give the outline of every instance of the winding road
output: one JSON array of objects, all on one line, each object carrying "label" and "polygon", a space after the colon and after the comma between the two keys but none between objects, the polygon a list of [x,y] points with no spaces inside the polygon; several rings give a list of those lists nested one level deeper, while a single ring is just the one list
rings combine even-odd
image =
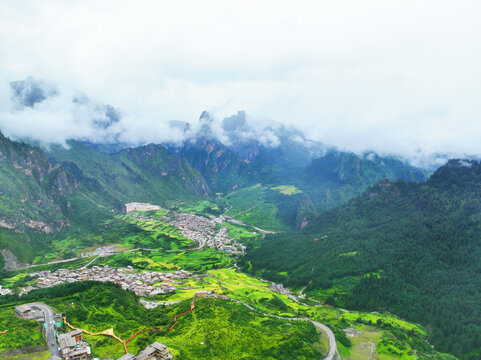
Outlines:
[{"label": "winding road", "polygon": [[56,331],[54,325],[55,325],[54,316],[54,312],[50,307],[45,304],[41,303],[31,303],[26,305],[28,305],[34,308],[40,309],[44,313],[45,323],[45,330],[47,343],[51,357],[55,356],[59,357],[60,355],[58,350],[58,346],[56,340]]},{"label": "winding road", "polygon": [[[284,320],[299,321],[309,321],[315,326],[326,333],[329,339],[329,354],[322,360],[333,360],[341,358],[337,356],[337,346],[335,336],[332,330],[327,326],[321,323],[308,318],[298,318],[284,317],[265,313],[260,310],[253,307],[242,301],[231,298],[227,298],[230,300],[238,303],[250,309],[250,310],[258,312],[267,317],[271,317]],[[294,294],[293,294],[287,289],[282,286],[283,290],[284,290],[283,294],[287,295],[290,299],[299,304],[309,307],[309,305],[305,303],[299,301]],[[280,285],[260,278],[256,278],[260,281],[276,285]],[[209,276],[215,279],[219,282],[219,286],[222,288],[221,281],[211,274]],[[234,264],[234,268],[238,269],[237,264]],[[300,291],[302,292],[305,288]],[[269,288],[271,291],[273,289]]]},{"label": "winding road", "polygon": [[316,321],[308,319],[310,320],[313,325],[319,328],[325,332],[328,336],[329,340],[329,351],[328,355],[323,359],[326,360],[333,360],[336,358],[337,352],[337,346],[334,333],[333,333],[331,329],[325,325]]}]

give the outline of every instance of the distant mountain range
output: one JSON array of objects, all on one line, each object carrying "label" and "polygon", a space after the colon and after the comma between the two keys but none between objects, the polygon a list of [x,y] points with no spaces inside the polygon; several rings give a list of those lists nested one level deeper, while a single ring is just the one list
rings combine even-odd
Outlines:
[{"label": "distant mountain range", "polygon": [[196,124],[172,122],[185,135],[183,141],[130,147],[122,143],[106,144],[69,140],[65,146],[51,145],[46,149],[27,143],[12,140],[0,134],[0,249],[10,250],[22,261],[43,260],[51,248],[55,256],[69,257],[68,249],[73,246],[72,253],[94,244],[114,243],[116,234],[134,237],[133,244],[141,243],[144,231],[118,217],[124,203],[135,201],[174,207],[179,203],[209,202],[220,213],[224,213],[259,228],[279,232],[250,242],[246,256],[238,262],[246,271],[305,291],[313,298],[341,307],[394,312],[408,319],[421,322],[432,330],[436,347],[467,359],[479,358],[481,346],[480,299],[481,178],[481,163],[470,160],[452,160],[431,174],[396,157],[381,156],[372,152],[361,154],[340,151],[308,139],[298,130],[279,125],[256,129],[249,126],[243,111],[223,120],[219,126],[205,111]]},{"label": "distant mountain range", "polygon": [[[427,173],[395,158],[380,157],[375,154],[358,155],[330,149],[320,143],[306,139],[304,135],[296,129],[283,126],[270,126],[261,131],[248,127],[243,111],[222,121],[222,141],[213,126],[213,119],[205,111],[195,126],[178,122],[170,126],[182,127],[186,139],[180,143],[154,144],[130,148],[122,144],[97,144],[72,140],[66,146],[52,145],[46,150],[24,143],[13,141],[1,135],[0,140],[0,228],[11,233],[49,233],[65,231],[73,224],[82,222],[88,207],[94,212],[118,211],[123,203],[134,201],[158,203],[175,200],[214,199],[257,184],[267,185],[264,200],[275,208],[283,227],[304,226],[318,213],[349,200],[383,178],[417,181],[425,179]],[[300,189],[293,194],[286,195],[269,189],[287,185]]]}]

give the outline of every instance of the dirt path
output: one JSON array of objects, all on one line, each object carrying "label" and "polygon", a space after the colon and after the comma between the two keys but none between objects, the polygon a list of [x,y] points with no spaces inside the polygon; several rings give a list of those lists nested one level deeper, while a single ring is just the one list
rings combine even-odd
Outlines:
[{"label": "dirt path", "polygon": [[[129,338],[127,340],[123,340],[115,334],[113,328],[108,329],[104,331],[96,333],[93,333],[87,330],[75,327],[66,321],[66,317],[63,318],[65,324],[69,327],[74,330],[80,330],[85,333],[92,336],[109,336],[115,339],[123,345],[126,355],[128,352],[127,343],[134,339],[135,337],[144,332],[149,331],[166,331],[163,329],[157,329],[153,328],[143,329],[138,331]],[[192,300],[190,309],[180,314],[175,315],[174,319],[175,321],[172,326],[167,330],[170,331],[178,324],[178,318],[185,315],[190,312],[194,310],[195,308],[194,300]]]}]

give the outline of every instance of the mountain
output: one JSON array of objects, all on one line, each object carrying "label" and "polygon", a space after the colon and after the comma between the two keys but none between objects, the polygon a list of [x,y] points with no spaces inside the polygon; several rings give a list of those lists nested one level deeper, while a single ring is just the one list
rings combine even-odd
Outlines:
[{"label": "mountain", "polygon": [[311,161],[304,171],[301,187],[308,193],[321,211],[341,204],[365,191],[368,187],[377,183],[382,179],[401,180],[410,182],[426,180],[428,174],[425,170],[414,167],[403,161],[392,157],[381,157],[374,153],[366,153],[362,155],[334,150],[328,150],[324,155]]},{"label": "mountain", "polygon": [[[149,145],[132,149],[128,148],[114,154],[106,154],[98,151],[86,144],[75,141],[69,142],[69,149],[53,145],[47,153],[42,149],[24,143],[13,141],[0,134],[0,249],[10,250],[23,261],[31,261],[34,257],[53,249],[65,239],[71,236],[81,239],[88,245],[104,227],[103,222],[119,212],[124,203],[134,201],[161,203],[169,201],[192,201],[209,197],[210,191],[202,176],[186,162],[176,156],[171,154],[161,145]],[[67,247],[62,246],[62,252]]]},{"label": "mountain", "polygon": [[[222,193],[230,199],[227,207],[233,206],[232,214],[244,214],[244,220],[254,221],[254,225],[275,230],[284,230],[289,228],[306,226],[317,213],[341,204],[358,195],[383,178],[400,179],[407,181],[418,181],[426,179],[427,173],[393,157],[381,157],[373,153],[358,155],[329,148],[319,142],[307,139],[303,133],[293,127],[275,124],[257,130],[248,124],[245,113],[241,111],[223,120],[219,125],[205,110],[201,115],[197,124],[191,125],[184,123],[175,125],[182,128],[187,137],[183,142],[167,144],[170,152],[184,159],[200,172],[213,192]],[[279,190],[279,186],[295,189],[293,193],[286,194]]]},{"label": "mountain", "polygon": [[204,177],[210,189],[216,192],[228,192],[237,188],[247,186],[254,182],[254,170],[236,154],[215,138],[199,137],[200,138],[190,139],[169,147],[171,152],[190,164]]},{"label": "mountain", "polygon": [[[38,250],[50,243],[57,233],[64,232],[77,222],[77,216],[87,213],[91,213],[92,205],[81,196],[83,190],[77,179],[62,166],[49,160],[44,151],[37,147],[33,147],[27,144],[13,141],[0,134],[0,249],[6,249],[12,251],[24,261],[33,258]],[[93,213],[98,214],[98,210],[94,209]]]},{"label": "mountain", "polygon": [[358,197],[339,207],[324,212],[302,231],[268,236],[261,243],[250,246],[242,265],[257,275],[297,287],[307,286],[307,293],[331,304],[370,311],[387,311],[395,313],[411,321],[420,322],[432,330],[433,342],[438,349],[457,355],[464,359],[478,359],[481,354],[481,208],[481,163],[476,161],[452,160],[432,174],[428,181],[417,183],[383,180]]},{"label": "mountain", "polygon": [[160,203],[171,200],[193,199],[197,197],[205,197],[209,195],[209,189],[202,176],[185,161],[174,155],[170,154],[164,146],[152,144],[134,148],[127,148],[113,154],[108,154],[98,151],[87,144],[76,141],[70,141],[67,148],[57,146],[52,148],[48,155],[70,171],[84,185],[92,191],[101,193],[108,197],[108,202],[112,205],[118,205],[132,201]]},{"label": "mountain", "polygon": [[[2,135],[0,139],[0,189],[2,202],[0,208],[0,228],[3,233],[1,248],[10,249],[22,257],[21,261],[29,261],[40,248],[46,250],[59,240],[46,234],[62,234],[86,240],[85,233],[97,234],[101,223],[119,211],[124,203],[135,201],[163,204],[178,201],[214,200],[231,215],[254,226],[269,230],[282,231],[305,226],[322,211],[347,201],[384,177],[393,179],[418,180],[422,178],[422,172],[398,160],[370,155],[365,157],[328,149],[320,143],[306,139],[298,130],[280,125],[272,125],[256,131],[247,124],[244,113],[240,112],[218,124],[205,111],[195,125],[175,121],[171,126],[180,127],[185,134],[185,141],[163,145],[152,144],[130,148],[122,144],[96,144],[71,139],[66,146],[52,145],[45,151],[38,147],[9,140]],[[22,246],[36,242],[35,246]]]},{"label": "mountain", "polygon": [[51,163],[42,150],[23,143],[11,141],[0,133],[0,226],[20,233],[30,231],[44,233],[51,233],[62,229],[69,224],[64,215],[69,205],[64,200],[66,195],[71,195],[78,186],[76,180],[59,165]]},{"label": "mountain", "polygon": [[[226,145],[220,141],[212,128],[213,120],[205,110],[199,118],[199,127],[196,132],[190,133],[183,142],[167,144],[169,151],[186,161],[202,174],[210,188],[215,192],[227,192],[234,189],[250,185],[255,181],[254,177],[255,173],[254,169],[250,166]],[[191,128],[189,125],[183,125],[186,130]]]},{"label": "mountain", "polygon": [[268,126],[259,131],[253,129],[247,125],[245,112],[239,111],[236,115],[223,119],[222,126],[229,141],[229,148],[239,156],[244,161],[251,165],[257,172],[258,178],[267,183],[284,183],[291,179],[296,180],[305,167],[314,159],[322,155],[328,148],[319,142],[307,139],[302,132],[294,128],[279,124]]}]

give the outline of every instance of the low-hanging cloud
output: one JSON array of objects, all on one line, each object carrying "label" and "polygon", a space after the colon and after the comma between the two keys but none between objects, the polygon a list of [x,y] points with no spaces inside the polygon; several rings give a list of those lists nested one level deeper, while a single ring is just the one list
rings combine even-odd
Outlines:
[{"label": "low-hanging cloud", "polygon": [[19,110],[25,108],[23,107],[28,107],[32,108],[35,104],[40,103],[49,98],[57,95],[58,93],[56,87],[43,81],[35,79],[34,77],[29,77],[24,80],[11,81],[9,84],[12,91],[12,96],[11,98]]},{"label": "low-hanging cloud", "polygon": [[109,104],[104,104],[97,102],[93,101],[86,96],[82,95],[83,96],[75,96],[71,101],[76,105],[74,109],[75,115],[84,117],[88,122],[90,121],[93,127],[104,130],[109,128],[113,125],[119,122],[121,118],[121,114],[119,110]]},{"label": "low-hanging cloud", "polygon": [[[472,0],[448,1],[421,0],[398,3],[379,0],[327,2],[301,0],[296,3],[270,0],[261,2],[250,0],[240,2],[215,0],[167,2],[149,1],[45,1],[1,2],[0,8],[0,129],[11,136],[61,142],[70,137],[90,139],[94,141],[122,141],[131,144],[180,140],[185,137],[185,129],[169,125],[169,121],[190,122],[194,132],[199,125],[198,116],[206,108],[216,121],[212,125],[225,141],[230,141],[226,130],[244,128],[233,120],[221,121],[244,108],[249,129],[240,130],[238,136],[264,136],[263,141],[277,143],[271,132],[259,132],[272,120],[301,129],[306,136],[343,149],[358,152],[373,150],[382,154],[394,153],[418,163],[441,161],[447,156],[481,155],[481,106],[478,98],[481,91],[481,44],[479,40],[481,3]],[[81,93],[87,96],[90,104],[82,106],[71,101]],[[22,85],[31,75],[35,79],[32,87]],[[55,84],[56,95],[44,84]]]}]

